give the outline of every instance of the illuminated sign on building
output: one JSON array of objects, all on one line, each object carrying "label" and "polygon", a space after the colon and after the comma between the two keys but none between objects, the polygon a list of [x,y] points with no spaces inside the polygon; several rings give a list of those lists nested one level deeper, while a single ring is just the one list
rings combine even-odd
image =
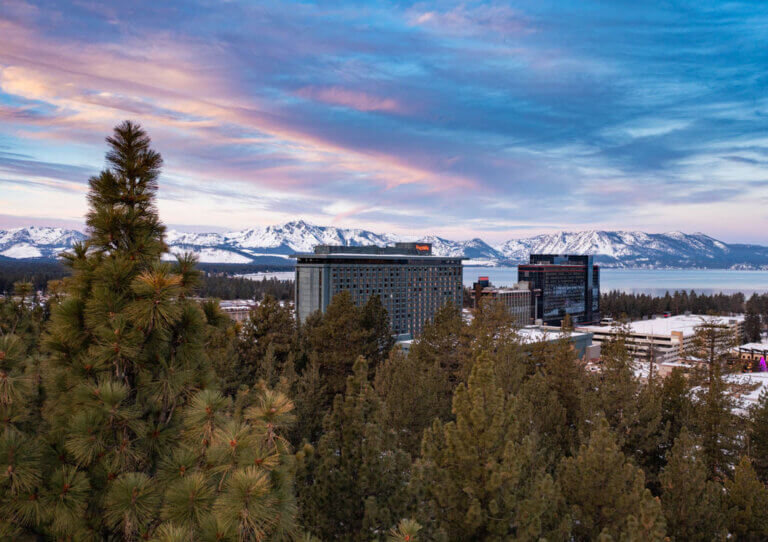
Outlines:
[{"label": "illuminated sign on building", "polygon": [[416,245],[415,246],[416,250],[421,251],[428,251],[430,250],[430,246],[428,245],[424,245],[418,244]]}]

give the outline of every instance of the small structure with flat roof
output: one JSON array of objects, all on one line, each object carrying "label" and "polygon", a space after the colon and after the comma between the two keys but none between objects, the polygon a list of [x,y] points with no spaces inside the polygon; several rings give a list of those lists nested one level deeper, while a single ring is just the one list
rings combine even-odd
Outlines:
[{"label": "small structure with flat roof", "polygon": [[600,344],[615,339],[621,334],[625,334],[627,346],[637,360],[647,360],[652,356],[657,363],[679,362],[690,349],[697,328],[706,323],[720,325],[733,330],[735,341],[743,335],[744,316],[677,315],[673,316],[640,320],[621,325],[595,325],[577,326],[577,330],[592,333],[594,342]]}]

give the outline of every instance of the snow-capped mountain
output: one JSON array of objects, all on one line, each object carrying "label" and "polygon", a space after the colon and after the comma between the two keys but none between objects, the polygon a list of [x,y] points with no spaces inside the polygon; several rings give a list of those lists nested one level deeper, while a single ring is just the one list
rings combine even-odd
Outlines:
[{"label": "snow-capped mountain", "polygon": [[525,261],[530,253],[549,253],[594,254],[598,263],[606,267],[678,267],[682,268],[701,267],[705,268],[760,267],[768,265],[768,248],[754,245],[729,245],[702,233],[687,234],[680,232],[653,234],[635,231],[607,231],[591,230],[580,232],[563,232],[507,241],[498,248],[505,258],[516,262]]},{"label": "snow-capped mountain", "polygon": [[220,234],[214,233],[194,234],[169,230],[166,235],[166,241],[169,245],[172,253],[192,251],[198,254],[201,261],[208,262],[235,263],[275,263],[280,261],[275,258],[283,259],[285,264],[292,264],[289,255],[298,252],[311,252],[314,246],[321,244],[358,246],[365,245],[373,245],[384,246],[395,242],[400,239],[390,234],[376,234],[372,232],[358,229],[345,229],[312,225],[300,220],[278,225],[254,228]]},{"label": "snow-capped mountain", "polygon": [[433,254],[443,256],[462,256],[467,258],[466,265],[479,265],[492,266],[504,263],[508,258],[498,250],[492,247],[479,238],[472,239],[467,241],[452,241],[433,235],[429,235],[418,240],[432,244]]},{"label": "snow-capped mountain", "polygon": [[85,235],[77,231],[50,227],[34,227],[18,228],[7,230],[0,230],[0,256],[17,259],[22,258],[54,258],[61,252],[72,247],[77,242],[85,240]]},{"label": "snow-capped mountain", "polygon": [[[380,234],[365,230],[312,225],[301,220],[283,224],[222,233],[192,233],[169,230],[165,236],[171,253],[195,252],[202,262],[231,263],[261,263],[271,265],[291,265],[290,253],[309,252],[318,244],[367,245],[389,245],[397,241],[420,241],[432,243],[434,255],[465,256],[465,265],[509,265],[527,261],[529,253],[555,253],[594,254],[598,263],[605,267],[752,268],[768,268],[768,246],[727,244],[701,233],[689,234],[678,232],[652,234],[636,231],[603,231],[563,232],[510,240],[498,246],[492,246],[478,238],[465,241],[454,241],[432,235],[419,239],[405,238],[390,234]],[[54,258],[58,253],[86,237],[80,232],[58,228],[31,227],[0,231],[0,257],[17,258]]]}]

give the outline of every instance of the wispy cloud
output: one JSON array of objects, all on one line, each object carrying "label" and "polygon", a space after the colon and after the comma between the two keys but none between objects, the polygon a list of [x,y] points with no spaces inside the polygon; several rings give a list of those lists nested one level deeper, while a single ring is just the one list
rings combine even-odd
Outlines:
[{"label": "wispy cloud", "polygon": [[[768,218],[760,208],[768,194],[766,101],[761,97],[768,6],[713,2],[630,5],[626,2],[503,2],[338,3],[321,5],[277,1],[212,3],[195,1],[111,3],[8,0],[0,5],[0,190],[10,194],[0,211],[9,216],[41,217],[36,208],[55,209],[55,193],[68,192],[66,221],[86,210],[81,191],[88,176],[103,167],[104,137],[115,123],[129,117],[144,124],[167,162],[160,207],[166,221],[177,224],[211,224],[232,228],[295,218],[412,233],[423,227],[442,235],[503,237],[519,230],[587,227],[701,230],[743,241],[767,242]],[[711,220],[711,205],[720,205],[722,217],[754,216],[743,228]]]}]

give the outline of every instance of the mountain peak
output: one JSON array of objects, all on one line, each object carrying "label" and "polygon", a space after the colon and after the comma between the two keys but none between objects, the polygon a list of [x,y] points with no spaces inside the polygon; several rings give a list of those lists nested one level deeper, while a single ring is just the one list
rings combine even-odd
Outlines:
[{"label": "mountain peak", "polygon": [[[583,231],[563,231],[509,240],[497,246],[491,246],[480,238],[456,242],[433,234],[422,237],[418,240],[432,243],[434,255],[461,256],[466,258],[465,265],[508,265],[527,261],[529,253],[560,253],[593,254],[600,265],[607,267],[709,267],[713,268],[746,267],[768,267],[768,248],[752,245],[729,245],[699,232],[692,234],[677,232],[658,234],[627,230],[613,231],[592,229]],[[194,233],[172,230],[166,231],[166,241],[172,253],[193,250],[203,262],[260,263],[292,265],[289,255],[295,252],[311,252],[316,245],[325,244],[354,246],[369,245],[390,245],[397,241],[416,240],[396,235],[375,233],[367,230],[314,225],[300,219],[287,223],[220,233]],[[53,227],[32,226],[0,231],[0,255],[12,258],[54,258],[60,252],[85,239],[81,232]]]}]

